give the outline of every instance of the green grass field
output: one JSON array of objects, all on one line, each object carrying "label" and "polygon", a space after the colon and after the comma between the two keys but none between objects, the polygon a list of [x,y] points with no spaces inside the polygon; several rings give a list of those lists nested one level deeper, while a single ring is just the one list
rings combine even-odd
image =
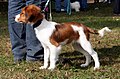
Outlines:
[{"label": "green grass field", "polygon": [[60,59],[58,63],[57,62],[57,67],[56,69],[52,71],[46,70],[40,70],[39,68],[42,64],[43,66],[43,61],[31,62],[27,62],[23,61],[22,63],[18,64],[15,65],[13,62],[13,56],[11,50],[10,38],[9,37],[7,21],[7,12],[4,11],[4,12],[0,10],[0,79],[120,79],[120,16],[114,16],[112,12],[112,5],[110,4],[97,4],[98,7],[99,5],[99,9],[96,10],[94,9],[96,5],[92,5],[92,3],[89,7],[88,11],[84,12],[80,12],[78,13],[72,12],[72,15],[67,15],[66,13],[62,13],[58,14],[53,12],[52,14],[53,18],[53,21],[60,22],[67,22],[72,21],[79,22],[85,24],[85,25],[95,29],[99,29],[106,26],[113,30],[112,31],[111,33],[104,34],[106,35],[102,38],[96,35],[91,35],[91,40],[90,38],[93,47],[97,53],[98,53],[101,65],[100,70],[96,71],[93,70],[94,64],[94,62],[92,62],[89,66],[85,68],[81,68],[80,65],[81,64],[85,62],[85,58],[84,57],[81,53],[77,52],[73,49],[71,45],[65,46],[63,47],[62,52],[60,55]]}]

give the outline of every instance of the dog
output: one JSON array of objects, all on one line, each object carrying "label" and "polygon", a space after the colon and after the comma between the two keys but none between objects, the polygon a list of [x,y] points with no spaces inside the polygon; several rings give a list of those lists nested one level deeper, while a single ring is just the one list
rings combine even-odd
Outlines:
[{"label": "dog", "polygon": [[[75,10],[75,12],[79,12],[80,10],[80,4],[79,0],[70,0],[70,5],[71,9]],[[64,0],[61,0],[61,2],[64,2]],[[61,9],[61,11],[64,11],[64,9]],[[61,5],[64,6],[64,4]]]},{"label": "dog", "polygon": [[[48,21],[43,17],[45,16],[41,13],[41,9],[38,7],[34,5],[28,5],[22,9],[21,13],[15,16],[15,21],[21,23],[26,23],[31,24],[34,28],[36,36],[41,43],[44,49],[44,65],[40,67],[40,69],[44,69],[48,68],[48,69],[53,70],[55,67],[56,61],[58,61],[58,57],[61,50],[61,46],[71,43],[72,43],[73,47],[78,51],[84,54],[86,59],[86,62],[83,64],[81,64],[81,67],[85,67],[89,65],[91,61],[91,55],[93,59],[95,63],[95,65],[94,70],[99,69],[100,65],[99,59],[97,54],[98,53],[94,51],[89,40],[90,36],[90,33],[95,34],[97,34],[103,37],[105,32],[110,32],[111,30],[107,27],[105,27],[100,30],[94,30],[80,23],[74,22],[60,23],[49,21]],[[49,69],[48,67],[48,63],[50,60],[50,64]]]},{"label": "dog", "polygon": [[78,0],[70,0],[70,5],[72,10],[73,9],[77,12],[81,11],[80,10],[80,4]]}]

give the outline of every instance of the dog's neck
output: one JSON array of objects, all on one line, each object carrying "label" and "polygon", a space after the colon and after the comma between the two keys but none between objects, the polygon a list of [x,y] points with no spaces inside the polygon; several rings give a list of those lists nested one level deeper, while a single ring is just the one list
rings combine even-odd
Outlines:
[{"label": "dog's neck", "polygon": [[[41,20],[41,23],[39,20],[37,24],[37,22],[34,24],[32,25],[36,25],[33,27],[36,29],[40,29],[38,30],[42,29],[47,28],[50,23],[51,22],[47,21],[45,18]],[[36,27],[35,28],[35,26],[36,26]]]},{"label": "dog's neck", "polygon": [[33,27],[34,28],[36,28],[41,25],[42,21],[46,20],[47,21],[45,18],[45,15],[43,14],[39,14],[38,17],[37,16],[35,20],[37,20],[30,23]]},{"label": "dog's neck", "polygon": [[33,24],[33,28],[36,28],[37,27],[42,23],[43,19],[38,20],[36,23]]}]

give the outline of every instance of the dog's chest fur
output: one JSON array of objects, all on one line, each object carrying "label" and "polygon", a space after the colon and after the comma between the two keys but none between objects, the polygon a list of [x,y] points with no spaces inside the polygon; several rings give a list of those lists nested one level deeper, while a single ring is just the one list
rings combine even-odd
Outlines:
[{"label": "dog's chest fur", "polygon": [[49,39],[52,34],[54,29],[55,29],[54,25],[58,23],[52,22],[50,22],[44,19],[43,20],[39,26],[33,29],[35,29],[36,37],[41,41],[39,42],[48,44],[50,42]]}]

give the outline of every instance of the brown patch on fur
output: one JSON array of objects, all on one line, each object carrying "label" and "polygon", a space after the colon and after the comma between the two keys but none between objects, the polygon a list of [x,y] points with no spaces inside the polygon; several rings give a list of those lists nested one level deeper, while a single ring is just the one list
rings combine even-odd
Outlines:
[{"label": "brown patch on fur", "polygon": [[88,41],[89,41],[90,36],[89,32],[90,33],[89,29],[87,28],[88,27],[80,23],[74,22],[69,22],[69,24],[74,25],[79,27],[83,27],[84,31],[85,34]]},{"label": "brown patch on fur", "polygon": [[88,27],[86,27],[90,33],[95,34],[99,34],[97,30],[94,30]]},{"label": "brown patch on fur", "polygon": [[25,7],[24,7],[21,12],[20,14],[20,18],[18,20],[25,23],[30,22],[30,23],[34,23],[38,21],[39,20],[43,19],[43,14],[41,13],[41,9],[38,7],[34,5],[29,5]]},{"label": "brown patch on fur", "polygon": [[58,46],[60,45],[60,43],[65,41],[66,40],[67,40],[66,44],[70,43],[74,40],[76,40],[80,37],[79,36],[78,32],[75,32],[71,26],[71,24],[69,23],[63,23],[65,24],[56,25],[55,27],[56,29],[53,33],[50,38],[50,41],[53,45]]},{"label": "brown patch on fur", "polygon": [[90,32],[92,34],[99,34],[97,30],[94,30],[80,23],[72,22],[70,22],[72,26],[73,25],[80,27],[83,27],[84,31],[85,34],[88,41],[89,41],[90,36]]},{"label": "brown patch on fur", "polygon": [[59,46],[61,42],[63,42],[67,40],[66,44],[71,43],[73,41],[75,41],[80,37],[78,32],[77,31],[75,32],[71,26],[72,25],[78,26],[79,27],[83,27],[85,35],[86,35],[86,38],[89,42],[90,34],[90,33],[94,34],[98,34],[98,31],[92,29],[82,24],[74,22],[70,22],[61,24],[55,26],[56,30],[54,31],[50,38],[50,41],[53,45],[58,46]]},{"label": "brown patch on fur", "polygon": [[96,30],[94,30],[82,24],[83,29],[84,27],[84,32],[88,41],[89,41],[90,37],[90,33],[93,34],[98,34],[98,31]]}]

